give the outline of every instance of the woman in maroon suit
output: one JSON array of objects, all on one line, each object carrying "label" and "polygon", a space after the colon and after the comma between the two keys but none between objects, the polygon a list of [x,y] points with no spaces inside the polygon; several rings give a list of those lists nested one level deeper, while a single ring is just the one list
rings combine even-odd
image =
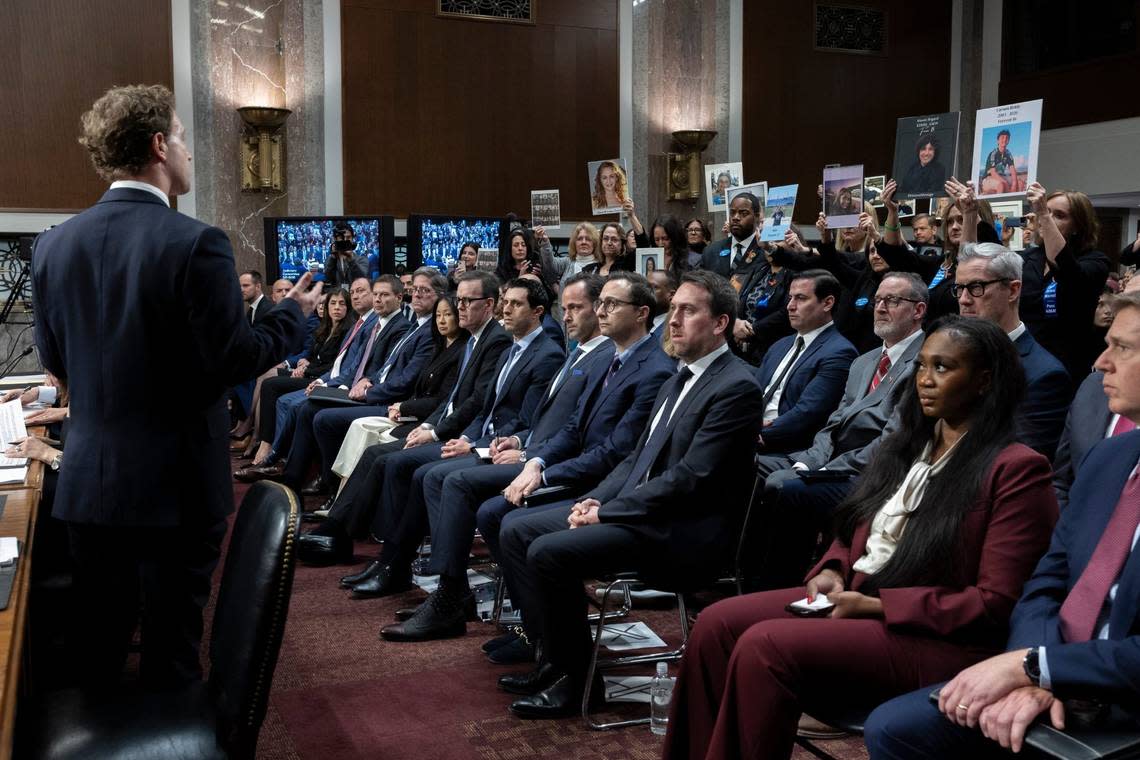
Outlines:
[{"label": "woman in maroon suit", "polygon": [[[806,587],[745,595],[717,603],[700,613],[681,666],[666,743],[665,758],[783,758],[790,757],[800,714],[844,704],[871,707],[888,698],[951,677],[961,669],[1002,649],[1011,610],[1048,541],[1058,512],[1047,459],[1013,440],[1013,418],[1025,386],[1016,348],[1000,328],[984,320],[953,317],[938,321],[920,351],[914,380],[899,401],[900,429],[886,439],[852,495],[836,514],[836,541],[808,577]],[[784,607],[823,595],[833,605],[825,617],[811,619],[790,614]]]}]

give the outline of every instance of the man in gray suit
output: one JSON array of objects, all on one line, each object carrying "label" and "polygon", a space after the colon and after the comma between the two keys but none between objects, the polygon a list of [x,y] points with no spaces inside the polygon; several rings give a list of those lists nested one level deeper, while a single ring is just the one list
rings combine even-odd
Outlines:
[{"label": "man in gray suit", "polygon": [[883,345],[858,357],[852,364],[842,401],[816,435],[809,449],[785,455],[757,456],[757,476],[765,478],[763,499],[758,512],[750,516],[748,530],[754,535],[781,536],[772,546],[783,549],[766,564],[774,571],[799,583],[810,555],[810,548],[819,530],[826,530],[832,509],[848,494],[856,476],[863,470],[892,415],[899,393],[913,374],[913,363],[923,341],[921,326],[926,313],[928,294],[926,285],[914,273],[894,272],[885,275],[877,290],[874,305],[874,331],[883,341]]}]

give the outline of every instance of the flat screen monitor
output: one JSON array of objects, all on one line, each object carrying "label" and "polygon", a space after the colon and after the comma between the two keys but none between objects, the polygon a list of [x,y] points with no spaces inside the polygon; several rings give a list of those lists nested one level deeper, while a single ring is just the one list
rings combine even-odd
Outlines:
[{"label": "flat screen monitor", "polygon": [[347,222],[354,230],[357,245],[355,253],[367,257],[370,278],[374,278],[381,273],[392,273],[394,269],[394,219],[389,216],[326,216],[322,217],[296,217],[266,218],[264,224],[266,251],[266,277],[269,282],[282,278],[295,281],[306,271],[312,271],[317,281],[322,280],[326,261],[332,247],[334,225],[341,221]]},{"label": "flat screen monitor", "polygon": [[507,226],[506,219],[490,217],[472,217],[448,215],[411,215],[408,220],[407,233],[408,265],[410,269],[420,266],[433,266],[444,274],[456,263],[462,246],[468,242],[473,242],[480,248],[499,248]]}]

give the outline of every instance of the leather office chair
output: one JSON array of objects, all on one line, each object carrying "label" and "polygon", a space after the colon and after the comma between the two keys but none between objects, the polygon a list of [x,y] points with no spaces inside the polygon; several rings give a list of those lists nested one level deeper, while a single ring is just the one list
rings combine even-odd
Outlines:
[{"label": "leather office chair", "polygon": [[131,692],[111,698],[89,699],[76,689],[50,694],[37,708],[30,755],[58,760],[78,758],[157,759],[253,758],[284,630],[291,593],[300,510],[298,498],[291,490],[271,481],[260,481],[252,487],[240,506],[229,544],[212,624],[209,679],[182,691],[153,693]]}]

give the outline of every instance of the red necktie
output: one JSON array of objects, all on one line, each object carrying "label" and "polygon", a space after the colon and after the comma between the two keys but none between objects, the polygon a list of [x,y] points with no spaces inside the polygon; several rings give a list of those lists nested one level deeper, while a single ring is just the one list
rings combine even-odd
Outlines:
[{"label": "red necktie", "polygon": [[1120,435],[1131,431],[1136,428],[1136,424],[1130,419],[1122,415],[1117,418],[1118,419],[1111,432],[1111,436]]},{"label": "red necktie", "polygon": [[891,364],[889,356],[886,350],[884,350],[877,368],[868,388],[868,394],[874,391],[886,376],[888,374]]},{"label": "red necktie", "polygon": [[1063,603],[1060,612],[1061,633],[1066,642],[1083,642],[1091,639],[1102,607],[1131,550],[1133,537],[1140,520],[1140,476],[1133,474],[1128,481],[1089,562]]}]

